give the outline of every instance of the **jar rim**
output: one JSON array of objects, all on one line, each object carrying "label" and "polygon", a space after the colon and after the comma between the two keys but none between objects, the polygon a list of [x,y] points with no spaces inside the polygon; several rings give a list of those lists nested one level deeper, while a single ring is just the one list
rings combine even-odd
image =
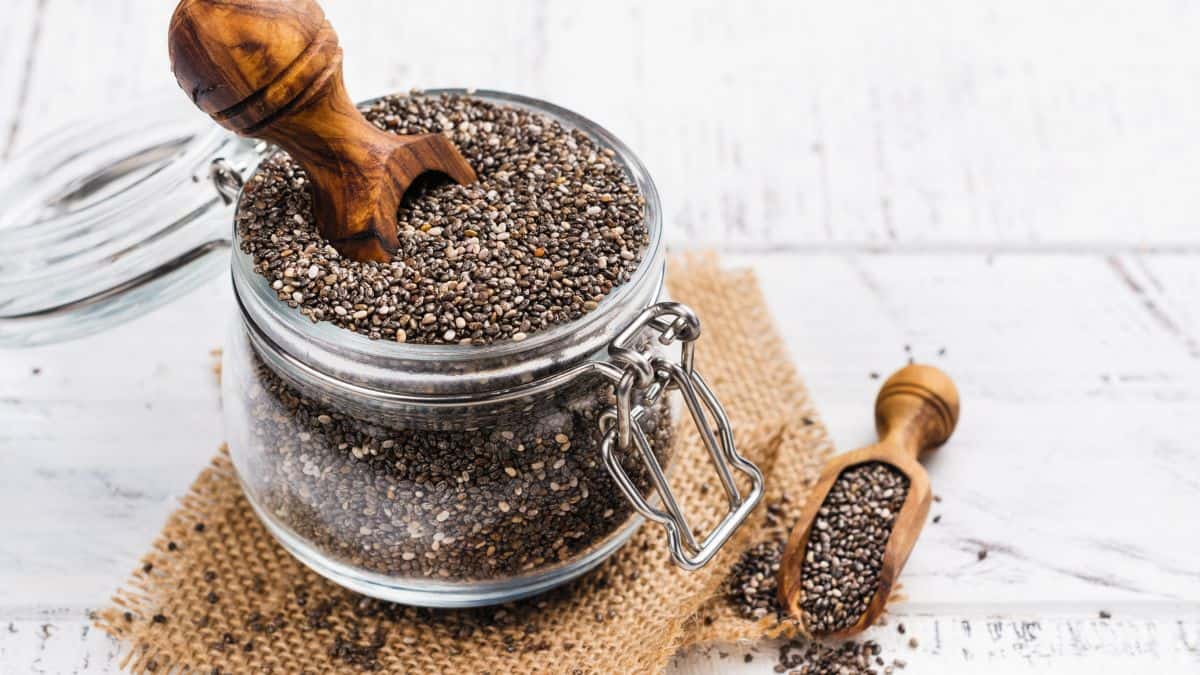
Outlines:
[{"label": "jar rim", "polygon": [[[483,346],[398,343],[390,340],[374,339],[324,321],[316,322],[280,301],[268,279],[255,271],[253,257],[242,250],[235,226],[232,265],[234,287],[244,319],[253,323],[278,348],[324,374],[387,390],[403,390],[418,394],[455,393],[497,389],[522,384],[577,362],[580,358],[550,358],[554,366],[505,367],[495,371],[496,382],[475,382],[454,387],[445,377],[431,376],[428,382],[405,382],[404,371],[423,371],[438,363],[459,378],[477,373],[470,366],[505,360],[521,362],[524,356],[534,357],[581,335],[592,335],[587,344],[575,349],[576,356],[589,356],[602,348],[647,305],[655,301],[662,283],[663,235],[661,198],[647,168],[626,144],[602,126],[570,110],[536,98],[496,90],[443,88],[413,92],[422,96],[457,95],[523,108],[551,117],[564,126],[585,133],[601,146],[611,150],[644,199],[644,218],[649,238],[640,260],[629,279],[604,296],[595,309],[574,320],[538,332],[521,341],[506,340]],[[381,96],[361,102],[359,107],[375,104]],[[367,373],[352,364],[374,366]],[[393,377],[379,377],[387,372]]]}]

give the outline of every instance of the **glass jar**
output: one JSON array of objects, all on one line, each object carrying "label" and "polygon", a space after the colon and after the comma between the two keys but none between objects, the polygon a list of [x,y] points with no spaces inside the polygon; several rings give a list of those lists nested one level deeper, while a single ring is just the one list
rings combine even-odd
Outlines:
[{"label": "glass jar", "polygon": [[[472,91],[470,95],[543,113],[614,151],[644,197],[649,243],[633,276],[583,317],[518,340],[477,347],[411,344],[373,340],[327,323],[314,323],[283,303],[234,239],[231,269],[237,305],[224,352],[222,387],[226,431],[235,467],[250,502],[271,533],[299,560],[343,586],[376,597],[410,604],[456,607],[504,602],[537,593],[581,575],[617,550],[646,518],[663,525],[674,563],[691,570],[706,564],[762,498],[763,476],[735,450],[729,423],[718,401],[691,364],[701,324],[689,308],[663,299],[665,269],[659,196],[643,165],[621,142],[591,121],[545,102],[504,93]],[[171,297],[185,287],[210,250],[227,247],[240,186],[270,148],[222,135],[169,133],[164,123],[114,170],[110,151],[88,171],[79,165],[5,213],[0,241],[48,231],[78,229],[82,221],[117,229],[109,219],[123,200],[146,199],[164,183],[193,191],[205,159],[216,193],[178,206],[174,219],[143,238],[99,237],[99,249],[118,244],[146,261],[118,272],[95,265],[93,287],[80,292],[79,272],[103,259],[94,250],[13,272],[0,269],[0,341],[30,343],[71,336],[139,310],[137,294]],[[676,412],[690,412],[728,496],[729,512],[704,538],[693,532],[667,481]],[[13,306],[5,298],[37,278],[53,280],[72,277],[75,288],[45,284],[40,303]],[[20,196],[19,185],[34,185],[22,173],[0,180],[0,195]],[[82,207],[58,212],[46,205],[84,202]],[[749,491],[739,490],[735,472],[748,476]],[[164,259],[164,241],[182,249]]]}]

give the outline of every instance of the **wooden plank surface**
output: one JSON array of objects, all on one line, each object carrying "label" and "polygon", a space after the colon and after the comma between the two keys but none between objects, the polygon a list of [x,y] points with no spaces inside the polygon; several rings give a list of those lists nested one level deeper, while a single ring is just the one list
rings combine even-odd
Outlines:
[{"label": "wooden plank surface", "polygon": [[[627,141],[648,162],[664,195],[673,247],[717,246],[758,271],[778,323],[841,449],[872,441],[870,408],[879,379],[912,355],[950,370],[963,389],[963,422],[953,444],[929,463],[942,521],[928,527],[902,579],[908,599],[894,609],[923,641],[914,651],[887,628],[877,633],[889,652],[908,660],[916,672],[1130,672],[1196,672],[1200,664],[1200,481],[1200,229],[1200,149],[1192,112],[1200,95],[1200,7],[1185,3],[1017,2],[990,7],[940,0],[913,9],[866,3],[453,2],[421,4],[360,0],[325,4],[347,50],[348,85],[360,97],[413,86],[468,85],[512,90],[547,98],[595,118]],[[225,280],[218,280],[150,316],[88,340],[32,350],[0,351],[0,513],[0,641],[0,672],[112,672],[115,645],[87,627],[87,616],[120,582],[222,436],[210,350],[220,345],[231,306]],[[67,119],[174,85],[165,64],[164,28],[172,3],[153,0],[13,0],[0,27],[0,149],[18,151]],[[739,652],[683,655],[674,673],[772,672],[768,646],[748,665]],[[450,43],[438,44],[427,27],[447,20],[454,26]]]},{"label": "wooden plank surface", "polygon": [[[993,245],[1080,248],[1142,246],[1200,250],[1200,228],[1190,226],[1200,208],[1198,150],[1192,111],[1200,97],[1199,6],[1192,3],[1052,2],[966,3],[943,0],[922,3],[920,11],[858,0],[828,4],[782,2],[547,2],[536,0],[397,4],[388,0],[325,3],[345,46],[348,87],[359,98],[411,87],[472,86],[505,89],[547,98],[596,119],[628,142],[647,162],[666,197],[669,217],[681,240],[717,242],[753,250],[835,244],[881,247]],[[165,26],[173,3],[154,0],[32,0],[15,3],[7,28],[15,37],[0,56],[0,87],[27,91],[0,104],[10,118],[14,102],[22,115],[17,149],[64,121],[144,93],[174,88],[165,55]],[[429,25],[452,25],[449,41]]]}]

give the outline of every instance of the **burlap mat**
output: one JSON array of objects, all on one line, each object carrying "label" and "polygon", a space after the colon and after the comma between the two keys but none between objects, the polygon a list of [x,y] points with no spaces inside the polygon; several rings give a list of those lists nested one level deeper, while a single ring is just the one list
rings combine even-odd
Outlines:
[{"label": "burlap mat", "polygon": [[[616,555],[577,582],[526,601],[476,610],[429,610],[387,604],[359,597],[312,573],[283,550],[260,525],[243,496],[226,453],[221,452],[195,482],[130,580],[96,616],[96,624],[128,646],[121,666],[132,672],[247,673],[357,673],[369,670],[403,673],[643,673],[660,672],[679,648],[696,643],[759,638],[788,630],[769,617],[758,622],[742,620],[721,595],[724,575],[746,547],[766,535],[762,506],[713,563],[698,572],[683,572],[670,563],[661,528],[645,525]],[[798,509],[831,445],[777,332],[752,272],[721,270],[712,256],[673,260],[669,275],[671,296],[692,306],[703,320],[703,336],[697,351],[697,366],[724,403],[732,419],[739,448],[768,474],[768,502],[779,503],[784,496]],[[681,426],[672,480],[686,513],[710,524],[724,508],[723,495],[689,420]]]}]

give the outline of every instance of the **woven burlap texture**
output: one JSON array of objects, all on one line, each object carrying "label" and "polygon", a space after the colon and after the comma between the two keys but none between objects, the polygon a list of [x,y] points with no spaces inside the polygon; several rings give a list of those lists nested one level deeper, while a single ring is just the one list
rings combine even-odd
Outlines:
[{"label": "woven burlap texture", "polygon": [[[684,572],[670,563],[662,528],[646,524],[617,554],[578,581],[538,597],[500,607],[471,610],[432,610],[391,606],[358,597],[309,571],[281,548],[262,527],[243,496],[226,452],[221,452],[195,482],[132,577],[96,617],[96,624],[126,645],[123,667],[132,672],[259,673],[361,673],[365,666],[396,673],[660,673],[679,648],[698,643],[762,638],[788,630],[771,619],[744,621],[721,596],[725,574],[745,548],[766,535],[761,506],[713,562],[697,572]],[[697,350],[697,364],[731,416],[739,449],[767,473],[767,502],[802,503],[808,480],[830,451],[830,443],[772,320],[752,271],[724,271],[712,255],[693,255],[670,262],[670,295],[694,308],[703,321],[703,335]],[[726,506],[715,474],[689,420],[682,421],[671,479],[686,513],[704,524],[714,523]]]}]

